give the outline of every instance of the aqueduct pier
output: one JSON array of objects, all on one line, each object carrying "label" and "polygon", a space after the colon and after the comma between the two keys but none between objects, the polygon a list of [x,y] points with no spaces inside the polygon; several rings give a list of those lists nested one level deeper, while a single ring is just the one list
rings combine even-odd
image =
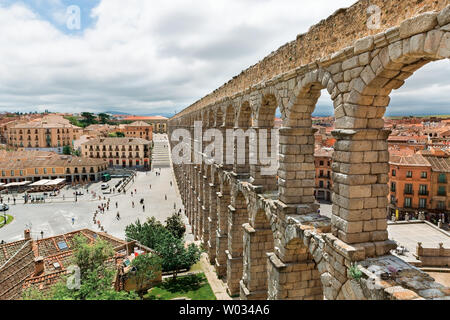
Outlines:
[{"label": "aqueduct pier", "polygon": [[[169,120],[169,136],[177,129],[185,129],[193,133],[195,121],[202,121],[204,129],[215,128],[223,132],[231,128],[273,129],[276,109],[281,111],[283,124],[279,132],[279,171],[275,176],[261,175],[262,164],[229,165],[216,162],[200,152],[204,160],[201,164],[174,165],[174,170],[189,220],[196,238],[202,241],[219,275],[225,278],[230,295],[238,295],[245,299],[449,299],[450,289],[441,286],[425,273],[389,254],[396,244],[388,239],[387,224],[389,152],[387,142],[389,132],[384,129],[383,117],[390,101],[389,95],[424,65],[450,57],[450,5],[444,0],[363,0],[346,9],[341,9],[309,30],[213,92],[184,110]],[[323,88],[330,93],[336,117],[334,136],[337,140],[333,157],[333,207],[331,220],[318,214],[318,206],[314,197],[314,133],[311,116]],[[367,7],[377,5],[381,12],[380,29],[367,28]],[[194,141],[182,141],[189,146],[194,150]]]}]

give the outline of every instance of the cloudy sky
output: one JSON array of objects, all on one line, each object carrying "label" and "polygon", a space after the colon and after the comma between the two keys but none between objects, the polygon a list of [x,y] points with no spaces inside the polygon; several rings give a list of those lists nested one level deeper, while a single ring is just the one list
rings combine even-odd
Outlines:
[{"label": "cloudy sky", "polygon": [[[56,111],[81,112],[120,111],[137,114],[162,114],[170,116],[176,111],[180,111],[287,42],[294,40],[297,34],[306,32],[310,26],[333,13],[336,9],[351,5],[355,0],[322,0],[310,1],[288,0],[25,0],[0,0],[0,111]],[[389,114],[450,113],[450,63],[445,61],[431,64],[413,76],[403,88],[393,95]],[[329,98],[325,93],[317,106],[316,115],[331,112]],[[77,14],[72,5],[78,6],[80,14],[79,29],[76,18]]]}]

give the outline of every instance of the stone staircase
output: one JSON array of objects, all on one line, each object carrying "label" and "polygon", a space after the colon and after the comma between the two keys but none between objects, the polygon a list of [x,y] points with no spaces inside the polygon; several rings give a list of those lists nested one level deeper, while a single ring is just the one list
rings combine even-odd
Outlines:
[{"label": "stone staircase", "polygon": [[170,158],[168,142],[167,140],[154,140],[154,147],[152,151],[152,168],[159,168],[170,167]]}]

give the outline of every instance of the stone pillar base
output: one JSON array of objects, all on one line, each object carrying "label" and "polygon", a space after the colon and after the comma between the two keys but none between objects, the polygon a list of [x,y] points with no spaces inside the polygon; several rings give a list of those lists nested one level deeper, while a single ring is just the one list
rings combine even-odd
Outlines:
[{"label": "stone pillar base", "polygon": [[305,261],[304,262],[284,263],[273,253],[268,253],[268,271],[269,277],[268,284],[268,300],[323,300],[324,295],[319,273],[313,268],[314,263]]},{"label": "stone pillar base", "polygon": [[234,257],[230,254],[228,250],[226,251],[227,257],[227,288],[228,294],[233,297],[240,294],[240,285],[239,283],[242,277],[243,265],[243,257]]},{"label": "stone pillar base", "polygon": [[255,300],[267,300],[267,291],[255,291],[251,292],[246,286],[244,282],[241,279],[240,284],[240,300],[250,300],[248,301]]}]

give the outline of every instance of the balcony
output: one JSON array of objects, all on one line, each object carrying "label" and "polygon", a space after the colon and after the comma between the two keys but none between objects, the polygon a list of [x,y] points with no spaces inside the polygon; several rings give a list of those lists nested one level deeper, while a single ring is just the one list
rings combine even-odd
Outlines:
[{"label": "balcony", "polygon": [[411,189],[405,189],[404,192],[405,195],[413,195],[414,193],[415,192]]},{"label": "balcony", "polygon": [[420,190],[419,192],[419,196],[429,196],[429,191],[427,190]]}]

